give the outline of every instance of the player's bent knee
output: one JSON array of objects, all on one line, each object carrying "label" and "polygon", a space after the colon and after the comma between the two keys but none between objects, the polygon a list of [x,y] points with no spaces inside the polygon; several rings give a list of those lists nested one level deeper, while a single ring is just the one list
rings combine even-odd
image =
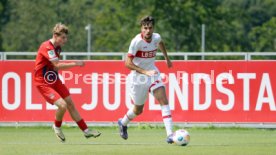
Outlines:
[{"label": "player's bent knee", "polygon": [[58,109],[64,111],[65,111],[67,110],[67,106],[65,102],[60,104],[59,103]]},{"label": "player's bent knee", "polygon": [[61,110],[66,111],[67,107],[67,106],[66,102],[62,99],[57,100],[54,104]]},{"label": "player's bent knee", "polygon": [[67,108],[67,107],[66,103],[64,103],[60,105],[60,109],[64,110],[64,112]]}]

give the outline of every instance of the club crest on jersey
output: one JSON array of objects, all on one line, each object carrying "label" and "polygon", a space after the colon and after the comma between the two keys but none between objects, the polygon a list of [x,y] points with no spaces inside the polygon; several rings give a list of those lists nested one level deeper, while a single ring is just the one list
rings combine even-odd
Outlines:
[{"label": "club crest on jersey", "polygon": [[53,50],[49,50],[48,53],[49,58],[52,59],[50,58],[55,58],[56,56],[55,51]]}]

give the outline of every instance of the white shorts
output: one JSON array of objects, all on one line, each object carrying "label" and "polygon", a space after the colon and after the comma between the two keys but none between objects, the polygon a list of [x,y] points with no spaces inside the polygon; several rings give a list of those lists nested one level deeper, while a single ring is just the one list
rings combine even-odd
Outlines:
[{"label": "white shorts", "polygon": [[159,74],[155,76],[150,77],[146,75],[137,73],[130,73],[129,76],[128,83],[130,86],[130,96],[133,103],[133,104],[138,105],[143,105],[148,97],[148,92],[153,93],[154,90],[158,88],[163,86],[165,87]]}]

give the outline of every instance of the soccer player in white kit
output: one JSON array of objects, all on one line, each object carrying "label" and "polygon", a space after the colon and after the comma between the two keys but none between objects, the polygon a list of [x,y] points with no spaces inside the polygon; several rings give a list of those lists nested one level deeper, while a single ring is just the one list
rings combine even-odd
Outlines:
[{"label": "soccer player in white kit", "polygon": [[141,25],[141,34],[136,35],[136,37],[132,39],[129,49],[125,64],[127,68],[131,69],[131,72],[129,76],[130,94],[132,101],[134,105],[133,109],[129,109],[122,119],[118,119],[118,123],[120,130],[120,135],[124,140],[128,139],[127,126],[128,123],[143,112],[144,103],[148,97],[148,92],[152,93],[161,106],[163,120],[166,130],[167,136],[166,141],[169,143],[173,143],[172,136],[173,131],[172,126],[173,128],[171,113],[166,94],[164,85],[161,80],[160,73],[158,69],[155,65],[155,58],[158,47],[162,52],[166,61],[168,68],[172,68],[172,64],[167,54],[166,49],[160,35],[157,33],[153,33],[154,27],[155,22],[153,17],[148,16],[143,18],[140,23]]}]

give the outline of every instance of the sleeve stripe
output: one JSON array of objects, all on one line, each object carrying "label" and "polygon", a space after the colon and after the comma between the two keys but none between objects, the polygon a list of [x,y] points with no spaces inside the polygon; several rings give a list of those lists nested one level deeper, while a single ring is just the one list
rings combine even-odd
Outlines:
[{"label": "sleeve stripe", "polygon": [[131,58],[136,57],[130,53],[127,54],[128,57],[133,57]]},{"label": "sleeve stripe", "polygon": [[49,59],[51,61],[57,61],[58,59],[56,56],[55,58]]}]

